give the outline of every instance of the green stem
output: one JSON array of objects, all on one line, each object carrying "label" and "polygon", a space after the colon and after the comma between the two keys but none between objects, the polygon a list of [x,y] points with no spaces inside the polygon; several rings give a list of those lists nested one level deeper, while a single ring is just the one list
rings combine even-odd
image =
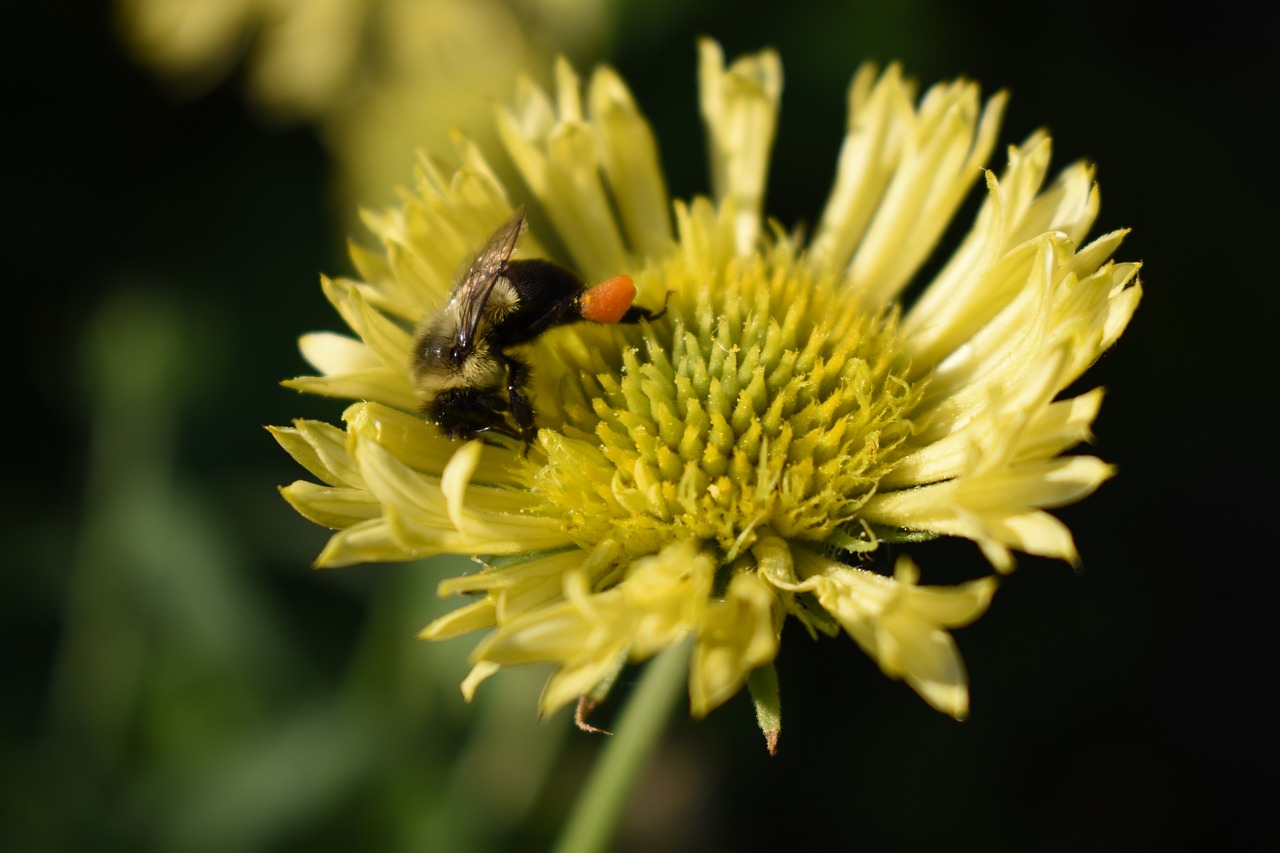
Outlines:
[{"label": "green stem", "polygon": [[639,684],[630,697],[617,722],[616,733],[605,748],[583,790],[555,849],[557,853],[592,853],[604,849],[610,840],[623,806],[658,738],[685,683],[690,650],[689,643],[685,642],[668,649],[647,665]]}]

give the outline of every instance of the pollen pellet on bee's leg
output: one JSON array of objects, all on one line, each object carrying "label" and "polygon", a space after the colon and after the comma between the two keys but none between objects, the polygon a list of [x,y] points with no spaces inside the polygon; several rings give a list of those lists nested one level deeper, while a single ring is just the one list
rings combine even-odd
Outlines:
[{"label": "pollen pellet on bee's leg", "polygon": [[622,274],[609,279],[588,289],[581,298],[580,313],[584,320],[600,323],[617,323],[630,307],[638,292],[630,275]]}]

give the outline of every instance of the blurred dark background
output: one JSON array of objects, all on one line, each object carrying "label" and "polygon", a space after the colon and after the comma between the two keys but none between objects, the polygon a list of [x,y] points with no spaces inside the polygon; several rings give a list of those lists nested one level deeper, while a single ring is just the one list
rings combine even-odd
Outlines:
[{"label": "blurred dark background", "polygon": [[[457,693],[471,642],[419,643],[415,631],[449,607],[433,590],[457,568],[439,564],[311,571],[325,533],[295,516],[274,491],[301,474],[261,427],[307,416],[337,421],[344,404],[299,396],[276,383],[306,370],[295,348],[298,333],[340,327],[317,287],[319,272],[350,273],[344,247],[356,201],[337,190],[335,160],[314,123],[278,121],[245,97],[243,69],[182,98],[127,55],[105,5],[69,2],[27,5],[5,34],[6,336],[18,374],[7,435],[6,566],[0,577],[5,683],[0,700],[0,850],[502,850],[546,847],[603,742],[572,730],[567,716],[534,720],[542,672],[504,674],[485,684],[471,707]],[[1093,450],[1121,471],[1091,499],[1059,512],[1074,530],[1085,570],[1025,557],[980,622],[957,633],[971,675],[972,718],[960,725],[936,713],[845,641],[813,642],[791,624],[779,662],[785,712],[780,756],[768,758],[745,695],[696,724],[679,715],[626,815],[618,850],[771,849],[787,840],[828,849],[1247,849],[1276,834],[1276,813],[1252,779],[1272,776],[1270,716],[1262,691],[1275,674],[1267,564],[1257,538],[1272,519],[1275,452],[1258,449],[1275,364],[1276,80],[1269,30],[1230,3],[1191,16],[1113,4],[794,3],[665,1],[609,5],[604,37],[573,52],[580,71],[602,58],[617,66],[654,124],[675,198],[709,187],[694,81],[696,36],[715,36],[730,57],[771,44],[782,56],[786,86],[766,210],[789,226],[813,221],[825,200],[843,127],[846,83],[863,59],[899,60],[922,85],[961,74],[1013,95],[1001,140],[1012,145],[1041,125],[1053,131],[1056,163],[1095,161],[1104,203],[1094,234],[1132,226],[1119,259],[1144,261],[1145,300],[1127,334],[1085,379],[1108,388]],[[981,571],[976,548],[959,542],[913,550],[924,570]]]}]

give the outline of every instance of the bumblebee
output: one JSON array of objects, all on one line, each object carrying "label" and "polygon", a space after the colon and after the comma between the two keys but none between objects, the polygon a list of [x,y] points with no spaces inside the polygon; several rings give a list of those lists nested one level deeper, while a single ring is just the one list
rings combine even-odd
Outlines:
[{"label": "bumblebee", "polygon": [[529,389],[530,365],[512,351],[555,327],[582,321],[631,324],[660,318],[666,309],[656,312],[632,304],[637,291],[630,276],[620,275],[588,288],[571,271],[545,259],[510,260],[526,222],[523,205],[485,243],[458,282],[445,309],[422,320],[416,336],[411,371],[414,384],[422,400],[421,413],[451,439],[467,439],[497,434],[523,441],[527,447],[537,433]]}]

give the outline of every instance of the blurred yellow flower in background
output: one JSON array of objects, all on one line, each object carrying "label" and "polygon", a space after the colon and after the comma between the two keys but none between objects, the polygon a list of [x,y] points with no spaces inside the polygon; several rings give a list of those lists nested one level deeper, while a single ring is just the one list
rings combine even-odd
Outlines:
[{"label": "blurred yellow flower in background", "polygon": [[[440,592],[477,598],[423,630],[433,640],[484,629],[464,692],[506,665],[554,663],[541,703],[543,713],[607,689],[623,665],[690,640],[689,695],[699,717],[749,685],[765,732],[776,738],[778,696],[773,663],[788,616],[816,635],[846,633],[892,677],[903,679],[934,707],[959,719],[968,713],[967,675],[950,632],[984,613],[997,581],[992,576],[955,586],[920,585],[916,562],[899,555],[891,575],[871,570],[886,545],[949,535],[974,540],[999,573],[1014,569],[1014,550],[1077,562],[1071,532],[1046,510],[1084,498],[1113,473],[1097,457],[1061,454],[1089,437],[1102,392],[1057,399],[1122,333],[1140,298],[1136,264],[1112,262],[1123,231],[1084,242],[1099,207],[1091,169],[1074,163],[1046,184],[1051,142],[1043,132],[1010,149],[1003,173],[987,172],[1006,97],[981,102],[976,84],[961,80],[918,91],[897,67],[859,69],[850,88],[848,126],[829,200],[809,241],[764,218],[764,187],[782,88],[781,62],[769,50],[726,65],[717,44],[700,44],[701,109],[710,140],[713,197],[670,201],[654,137],[621,78],[598,68],[584,89],[566,61],[557,63],[553,94],[522,77],[514,104],[498,109],[499,133],[527,188],[509,193],[475,144],[457,137],[458,167],[424,156],[403,206],[365,217],[382,249],[351,249],[359,280],[324,280],[324,292],[356,335],[304,335],[301,350],[319,373],[285,383],[302,391],[352,399],[343,428],[305,419],[271,431],[318,482],[293,482],[282,493],[302,515],[335,531],[316,564],[336,566],[455,553],[478,555],[484,570],[444,582]],[[660,321],[625,327],[578,326],[553,330],[528,346],[540,432],[531,447],[450,442],[421,417],[409,373],[415,323],[447,302],[460,264],[524,201],[533,225],[515,250],[518,257],[546,257],[545,245],[564,246],[564,262],[590,283],[625,272],[635,279],[640,305],[669,307]],[[976,179],[985,176],[986,195],[972,228],[930,281],[914,281]],[[923,288],[913,301],[901,297],[913,282]]]},{"label": "blurred yellow flower in background", "polygon": [[359,203],[382,202],[389,188],[409,178],[405,168],[417,147],[443,151],[455,126],[480,139],[491,130],[491,102],[506,95],[520,70],[545,66],[554,51],[591,55],[605,41],[609,27],[605,0],[226,0],[117,0],[118,27],[136,59],[180,88],[200,90],[218,82],[247,53],[246,83],[250,99],[275,119],[316,121],[339,164],[341,194]]}]

